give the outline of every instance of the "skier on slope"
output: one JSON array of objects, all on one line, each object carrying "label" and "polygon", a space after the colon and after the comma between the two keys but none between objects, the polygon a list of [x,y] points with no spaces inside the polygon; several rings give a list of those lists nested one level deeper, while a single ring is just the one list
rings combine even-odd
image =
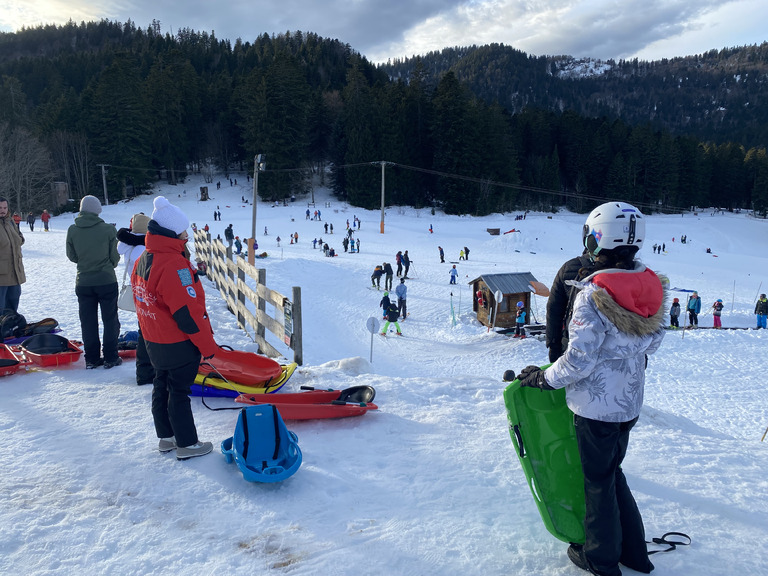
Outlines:
[{"label": "skier on slope", "polygon": [[390,323],[394,323],[396,330],[396,334],[399,336],[403,336],[398,322],[398,318],[399,314],[398,307],[395,303],[390,303],[390,304],[386,311],[386,321],[384,326],[380,335],[386,337],[387,333]]}]

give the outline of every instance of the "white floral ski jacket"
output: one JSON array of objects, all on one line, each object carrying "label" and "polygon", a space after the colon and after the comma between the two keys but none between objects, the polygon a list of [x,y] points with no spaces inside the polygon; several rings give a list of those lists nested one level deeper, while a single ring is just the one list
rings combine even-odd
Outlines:
[{"label": "white floral ski jacket", "polygon": [[546,381],[553,388],[565,388],[567,405],[574,413],[586,418],[607,422],[627,422],[638,416],[643,403],[646,357],[657,350],[664,336],[664,318],[667,282],[638,262],[634,270],[611,269],[598,271],[580,282],[569,281],[583,287],[575,301],[569,328],[570,341],[564,354],[544,372]]}]

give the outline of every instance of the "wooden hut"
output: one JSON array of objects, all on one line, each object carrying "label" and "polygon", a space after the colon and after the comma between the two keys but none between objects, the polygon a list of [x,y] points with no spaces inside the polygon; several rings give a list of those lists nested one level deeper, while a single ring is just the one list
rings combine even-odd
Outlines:
[{"label": "wooden hut", "polygon": [[469,282],[472,287],[473,299],[473,308],[479,321],[486,326],[494,326],[493,315],[496,309],[496,293],[502,293],[498,303],[498,314],[495,324],[495,328],[513,328],[516,320],[517,302],[521,300],[525,304],[527,325],[531,323],[530,305],[532,293],[543,296],[549,296],[549,291],[546,286],[536,280],[530,272],[514,273],[484,274]]}]

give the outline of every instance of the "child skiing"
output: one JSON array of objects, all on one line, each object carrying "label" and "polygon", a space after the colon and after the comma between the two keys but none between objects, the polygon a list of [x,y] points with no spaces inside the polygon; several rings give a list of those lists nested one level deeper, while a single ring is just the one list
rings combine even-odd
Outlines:
[{"label": "child skiing", "polygon": [[456,284],[456,281],[458,274],[455,263],[449,271],[450,275],[450,284]]},{"label": "child skiing", "polygon": [[518,301],[517,304],[515,333],[514,338],[526,339],[525,331],[524,327],[526,314],[524,304],[522,301]]},{"label": "child skiing", "polygon": [[722,328],[721,321],[721,314],[724,307],[722,299],[718,299],[713,305],[713,323],[714,321],[713,327],[717,329]]},{"label": "child skiing", "polygon": [[678,320],[681,309],[678,298],[674,298],[673,303],[669,311],[670,317],[670,327],[679,328],[679,320]]},{"label": "child skiing", "polygon": [[382,298],[380,302],[380,307],[383,311],[382,314],[382,319],[386,321],[387,313],[388,309],[391,303],[389,296],[389,292],[385,291]]},{"label": "child skiing", "polygon": [[390,303],[386,311],[386,321],[382,331],[380,335],[386,337],[387,333],[390,323],[394,323],[396,329],[396,333],[398,336],[402,336],[401,330],[398,322],[399,312],[398,306],[394,303]]}]

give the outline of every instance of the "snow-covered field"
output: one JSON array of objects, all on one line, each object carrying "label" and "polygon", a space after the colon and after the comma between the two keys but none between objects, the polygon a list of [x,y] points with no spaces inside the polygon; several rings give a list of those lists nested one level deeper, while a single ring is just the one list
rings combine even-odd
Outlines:
[{"label": "snow-covered field", "polygon": [[[546,533],[510,442],[502,396],[502,372],[548,361],[544,343],[532,337],[522,341],[490,332],[473,318],[468,281],[484,273],[527,271],[549,286],[563,261],[580,253],[581,214],[529,214],[523,222],[508,214],[479,218],[431,215],[428,209],[388,208],[385,234],[379,234],[379,212],[352,208],[321,191],[315,193],[323,221],[305,220],[306,199],[284,206],[258,205],[257,235],[269,286],[284,294],[302,286],[305,363],[284,389],[297,392],[302,384],[324,388],[372,384],[380,411],[344,420],[287,422],[298,437],[305,459],[299,472],[281,484],[250,484],[218,451],[219,442],[233,433],[237,411],[209,411],[194,397],[193,406],[200,438],[215,442],[214,454],[184,462],[158,452],[149,406],[150,386],[136,387],[133,362],[111,370],[85,371],[83,360],[66,368],[24,372],[0,379],[0,573],[22,575],[63,574],[142,575],[146,574],[439,575],[577,575],[583,573],[566,559],[566,545]],[[649,538],[673,530],[690,534],[693,545],[653,557],[657,576],[768,574],[768,443],[759,441],[768,423],[768,389],[765,380],[768,332],[753,330],[670,332],[648,366],[645,408],[632,434],[625,470],[644,517]],[[640,254],[648,266],[669,276],[673,287],[699,290],[704,310],[720,297],[725,303],[723,326],[753,327],[756,294],[768,291],[768,223],[740,215],[707,213],[649,217],[647,246]],[[64,239],[72,214],[52,219],[52,232],[27,232],[23,255],[27,276],[19,309],[30,322],[53,315],[70,339],[81,338],[74,287],[75,267],[65,256]],[[366,319],[378,316],[381,293],[368,289],[374,265],[393,261],[396,251],[408,249],[413,261],[403,338],[375,336],[372,363]],[[241,239],[251,232],[251,206],[240,202],[252,192],[243,174],[239,186],[222,185],[211,202],[197,203],[198,180],[160,189],[201,227],[208,222],[215,237],[231,222]],[[256,346],[237,326],[211,282],[204,280],[217,343],[254,351]],[[104,208],[102,218],[121,227],[137,212],[151,213],[151,195]],[[362,220],[362,253],[346,254],[340,246],[346,220]],[[470,261],[459,263],[460,285],[449,286],[449,263],[439,264],[437,245],[444,247],[447,261],[457,261],[462,246],[471,248]],[[327,240],[341,255],[331,260],[310,245],[315,236]],[[534,297],[533,318],[544,321],[546,299]],[[518,229],[521,233],[490,237],[485,228]],[[122,330],[135,329],[137,319],[121,311]],[[651,254],[653,242],[666,243],[666,254]],[[321,229],[326,220],[335,224],[333,237]],[[712,314],[701,316],[701,326],[712,326]],[[214,206],[220,206],[222,222],[213,222]],[[290,233],[299,232],[299,244],[288,244]],[[232,404],[224,399],[207,401],[213,406]],[[457,323],[451,317],[451,292]]]}]

